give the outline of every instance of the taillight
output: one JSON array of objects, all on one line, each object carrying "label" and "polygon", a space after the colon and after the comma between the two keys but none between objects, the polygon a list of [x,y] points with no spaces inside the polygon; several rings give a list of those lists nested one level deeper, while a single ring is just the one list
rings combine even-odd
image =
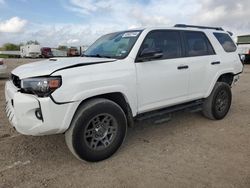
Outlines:
[{"label": "taillight", "polygon": [[249,56],[250,54],[250,49],[248,52]]},{"label": "taillight", "polygon": [[0,61],[0,65],[3,65],[3,61]]}]

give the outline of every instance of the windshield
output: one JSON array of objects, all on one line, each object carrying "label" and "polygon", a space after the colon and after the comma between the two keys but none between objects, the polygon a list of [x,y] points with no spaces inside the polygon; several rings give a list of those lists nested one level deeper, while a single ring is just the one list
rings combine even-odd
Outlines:
[{"label": "windshield", "polygon": [[113,33],[105,35],[100,38],[95,42],[87,49],[83,55],[83,56],[90,57],[102,57],[111,58],[122,59],[126,57],[129,53],[134,45],[139,36],[141,32],[141,30],[136,30],[138,31],[128,31]]}]

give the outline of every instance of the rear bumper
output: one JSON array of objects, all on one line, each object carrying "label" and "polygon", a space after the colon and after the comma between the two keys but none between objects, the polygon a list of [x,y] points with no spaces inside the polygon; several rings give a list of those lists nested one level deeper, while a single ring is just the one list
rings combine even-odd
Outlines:
[{"label": "rear bumper", "polygon": [[[5,87],[6,109],[6,113],[9,120],[12,126],[20,133],[26,135],[35,135],[33,136],[45,135],[61,133],[65,132],[68,128],[75,111],[73,110],[77,108],[77,104],[71,103],[60,105],[55,104],[49,97],[45,98],[39,98],[33,95],[26,94],[20,93],[16,87],[11,83],[13,82],[7,81]],[[37,117],[37,111],[41,111],[42,118]]]}]

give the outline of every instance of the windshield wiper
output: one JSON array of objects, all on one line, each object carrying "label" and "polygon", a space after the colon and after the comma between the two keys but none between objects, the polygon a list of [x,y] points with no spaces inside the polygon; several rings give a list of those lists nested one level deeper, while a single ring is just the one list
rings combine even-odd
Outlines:
[{"label": "windshield wiper", "polygon": [[112,58],[114,57],[103,55],[98,54],[92,55],[87,55],[83,54],[84,57],[91,57],[104,58]]}]

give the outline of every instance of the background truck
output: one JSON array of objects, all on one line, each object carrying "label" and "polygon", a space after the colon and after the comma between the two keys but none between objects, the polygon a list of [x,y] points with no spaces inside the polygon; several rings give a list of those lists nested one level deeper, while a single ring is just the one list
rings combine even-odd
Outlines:
[{"label": "background truck", "polygon": [[243,36],[239,36],[237,37],[238,51],[240,55],[244,55],[245,57],[245,63],[250,63],[250,35],[241,35]]},{"label": "background truck", "polygon": [[33,44],[29,44],[31,45],[25,45],[20,47],[20,54],[22,58],[37,58],[41,57],[41,46],[39,45]]},{"label": "background truck", "polygon": [[52,53],[53,57],[67,57],[67,51],[65,50],[53,49],[52,47],[51,51],[52,49]]},{"label": "background truck", "polygon": [[51,48],[47,47],[42,47],[41,50],[41,56],[44,58],[49,58],[53,57],[53,56]]},{"label": "background truck", "polygon": [[71,47],[68,49],[67,56],[72,57],[76,56],[80,56],[80,54],[77,48],[75,47]]}]

